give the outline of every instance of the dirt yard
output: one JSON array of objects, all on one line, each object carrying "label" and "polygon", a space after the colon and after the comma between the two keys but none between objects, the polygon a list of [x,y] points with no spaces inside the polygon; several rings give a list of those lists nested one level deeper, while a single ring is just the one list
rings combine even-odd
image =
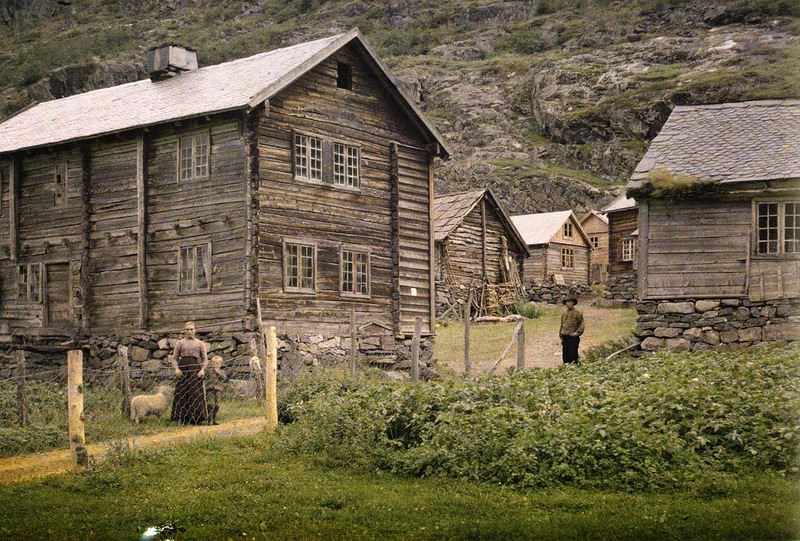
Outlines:
[{"label": "dirt yard", "polygon": [[[544,312],[539,318],[526,320],[526,367],[554,367],[561,364],[561,346],[558,334],[561,314],[565,308],[558,306],[544,306]],[[584,313],[586,329],[581,341],[581,350],[630,335],[635,326],[636,314],[634,309],[599,308],[588,304],[581,304],[578,308]],[[473,373],[478,374],[489,370],[495,363],[509,342],[517,323],[501,323],[497,324],[472,324],[470,352]],[[435,355],[440,368],[446,367],[457,372],[463,372],[464,337],[463,323],[456,322],[437,328]],[[516,344],[507,354],[497,369],[498,373],[516,365]]]}]

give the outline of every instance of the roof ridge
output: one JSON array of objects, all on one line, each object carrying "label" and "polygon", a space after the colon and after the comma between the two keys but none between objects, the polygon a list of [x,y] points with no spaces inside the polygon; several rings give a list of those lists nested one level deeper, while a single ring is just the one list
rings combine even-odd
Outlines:
[{"label": "roof ridge", "polygon": [[756,100],[748,100],[733,102],[714,103],[704,104],[698,104],[678,105],[674,107],[674,110],[682,111],[686,110],[707,109],[719,109],[745,107],[751,107],[785,105],[791,105],[795,104],[800,105],[800,98],[788,98],[780,98]]}]

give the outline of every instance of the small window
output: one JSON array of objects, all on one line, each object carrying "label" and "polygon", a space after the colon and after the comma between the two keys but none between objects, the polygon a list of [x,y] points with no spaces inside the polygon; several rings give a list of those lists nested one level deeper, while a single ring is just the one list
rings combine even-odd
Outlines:
[{"label": "small window", "polygon": [[179,266],[178,293],[189,293],[210,292],[211,262],[211,243],[190,246],[182,246],[179,250]]},{"label": "small window", "polygon": [[179,143],[179,180],[189,180],[207,177],[209,176],[209,168],[210,138],[208,133],[203,133],[181,137]]},{"label": "small window", "polygon": [[337,87],[348,90],[352,90],[352,67],[350,64],[338,62],[337,65]]},{"label": "small window", "polygon": [[322,150],[323,144],[320,138],[299,134],[295,134],[294,141],[294,175],[298,178],[316,181],[322,181],[322,164],[323,154]]},{"label": "small window", "polygon": [[561,248],[561,265],[562,269],[573,269],[575,266],[575,250],[571,248]]},{"label": "small window", "polygon": [[68,177],[66,162],[55,166],[54,177],[54,205],[58,207],[63,206],[67,203]]},{"label": "small window", "polygon": [[340,143],[334,143],[334,150],[333,184],[337,185],[358,188],[360,183],[359,158],[359,147],[347,145]]},{"label": "small window", "polygon": [[597,236],[594,236],[590,237],[590,242],[593,249],[595,249],[599,248],[599,237]]},{"label": "small window", "polygon": [[788,202],[762,202],[757,204],[756,229],[756,241],[755,249],[757,254],[767,255],[788,254],[800,253],[800,201],[790,201]]},{"label": "small window", "polygon": [[294,243],[284,243],[284,290],[289,291],[314,292],[315,288],[316,264],[316,248],[314,245]]},{"label": "small window", "polygon": [[633,261],[635,257],[635,239],[631,238],[623,239],[622,246],[622,261]]},{"label": "small window", "polygon": [[784,253],[796,253],[800,252],[800,202],[785,203],[784,234]]},{"label": "small window", "polygon": [[42,302],[42,264],[38,263],[23,265],[19,265],[17,272],[17,280],[18,302],[28,304],[38,304]]},{"label": "small window", "polygon": [[351,295],[366,296],[370,295],[369,279],[370,271],[370,255],[366,252],[360,252],[348,250],[342,250],[341,257],[341,289],[342,293]]},{"label": "small window", "polygon": [[570,222],[566,222],[563,226],[563,233],[564,237],[572,237],[572,223]]}]

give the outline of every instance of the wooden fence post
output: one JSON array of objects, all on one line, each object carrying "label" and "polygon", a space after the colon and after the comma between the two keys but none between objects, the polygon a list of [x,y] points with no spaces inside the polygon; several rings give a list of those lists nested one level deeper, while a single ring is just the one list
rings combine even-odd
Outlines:
[{"label": "wooden fence post", "polygon": [[516,368],[520,371],[525,369],[525,342],[526,341],[524,320],[521,320],[519,330],[517,334],[517,364]]},{"label": "wooden fence post", "polygon": [[88,454],[85,447],[85,439],[83,410],[84,404],[83,373],[83,352],[79,350],[69,350],[68,355],[68,387],[67,391],[68,405],[68,429],[70,445],[75,457],[76,463],[81,466],[88,466]]},{"label": "wooden fence post", "polygon": [[117,353],[120,363],[120,382],[122,394],[123,396],[120,407],[122,416],[126,418],[130,418],[130,404],[131,400],[130,377],[129,348],[121,344],[117,349]]},{"label": "wooden fence post", "polygon": [[271,432],[274,431],[278,423],[277,400],[277,345],[276,328],[273,326],[268,328],[267,340],[266,386],[267,420],[267,430]]},{"label": "wooden fence post", "polygon": [[353,378],[356,373],[356,350],[357,340],[356,321],[355,308],[351,306],[350,319],[350,337],[351,341],[350,346],[350,353],[349,364],[350,374]]},{"label": "wooden fence post", "polygon": [[471,369],[470,352],[470,323],[471,317],[470,317],[472,298],[472,291],[470,288],[468,295],[468,299],[464,306],[464,315],[463,319],[464,325],[464,367],[465,375],[469,375]]},{"label": "wooden fence post", "polygon": [[419,381],[419,362],[420,340],[422,324],[422,320],[420,317],[416,317],[414,331],[411,348],[411,371],[412,381]]},{"label": "wooden fence post", "polygon": [[17,349],[14,353],[16,364],[17,388],[18,416],[18,424],[24,428],[29,426],[27,399],[25,390],[26,376],[25,353]]}]

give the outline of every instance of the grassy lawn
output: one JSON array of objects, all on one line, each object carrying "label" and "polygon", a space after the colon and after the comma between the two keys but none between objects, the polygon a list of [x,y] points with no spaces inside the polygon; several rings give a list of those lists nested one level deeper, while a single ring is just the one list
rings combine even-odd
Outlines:
[{"label": "grassy lawn", "polygon": [[[563,307],[544,305],[543,314],[540,318],[525,320],[526,338],[526,366],[553,367],[561,364],[561,348],[558,332]],[[634,309],[608,309],[585,305],[579,305],[585,317],[586,329],[581,341],[581,350],[609,341],[622,339],[631,334],[635,325],[636,313]],[[471,343],[470,348],[472,363],[474,373],[486,371],[494,364],[508,343],[517,323],[499,323],[497,324],[472,324],[471,329]],[[464,338],[463,324],[456,322],[437,328],[435,355],[440,365],[459,371],[463,370]],[[516,365],[516,347],[514,345],[498,368],[498,373],[504,369]]]},{"label": "grassy lawn", "polygon": [[137,539],[149,527],[171,523],[186,530],[167,537],[173,539],[384,539],[660,539],[789,539],[800,533],[797,502],[800,498],[800,487],[781,478],[760,475],[721,482],[680,493],[636,494],[568,489],[517,491],[498,486],[443,479],[414,479],[325,468],[272,451],[268,437],[261,436],[200,442],[145,454],[120,452],[106,463],[79,474],[70,474],[28,484],[0,488],[0,539]]}]

